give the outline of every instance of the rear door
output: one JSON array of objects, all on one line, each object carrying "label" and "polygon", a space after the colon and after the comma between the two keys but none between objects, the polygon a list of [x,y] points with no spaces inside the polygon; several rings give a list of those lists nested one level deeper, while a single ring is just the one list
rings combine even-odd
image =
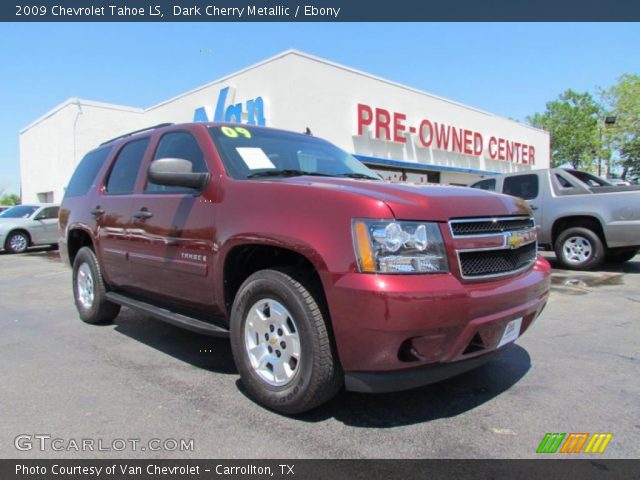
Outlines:
[{"label": "rear door", "polygon": [[533,211],[536,225],[541,225],[543,214],[543,209],[542,194],[539,175],[536,173],[526,173],[518,175],[512,175],[504,177],[502,187],[502,193],[525,199]]},{"label": "rear door", "polygon": [[[194,189],[156,185],[143,179],[140,193],[134,196],[132,210],[132,223],[129,260],[139,279],[137,287],[140,293],[171,303],[196,308],[210,307],[214,305],[212,270],[214,250],[216,203]],[[209,172],[205,158],[206,142],[212,141],[196,129],[166,131],[159,137],[150,161],[162,158],[180,158],[191,162],[193,172]],[[148,171],[148,164],[143,170]]]},{"label": "rear door", "polygon": [[103,272],[111,284],[120,287],[130,287],[136,284],[135,272],[131,272],[127,263],[132,224],[132,196],[140,169],[150,140],[148,136],[127,142],[119,149],[103,184],[95,205],[91,205],[90,210],[96,219],[96,223],[99,253],[102,259]]}]

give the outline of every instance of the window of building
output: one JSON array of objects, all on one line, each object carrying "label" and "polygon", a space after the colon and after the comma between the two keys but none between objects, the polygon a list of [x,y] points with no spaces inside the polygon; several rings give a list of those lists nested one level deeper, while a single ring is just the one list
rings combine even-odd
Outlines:
[{"label": "window of building", "polygon": [[147,147],[149,142],[149,138],[145,138],[127,143],[120,151],[109,176],[106,187],[106,191],[110,194],[127,194],[133,192],[138,173]]},{"label": "window of building", "polygon": [[[197,141],[191,133],[182,131],[165,134],[161,139],[153,159],[170,158],[177,158],[187,160],[192,163],[192,171],[195,173],[204,173],[208,172],[203,153]],[[193,192],[193,189],[183,187],[159,185],[148,182],[144,192],[165,193],[173,193],[180,192],[184,193]]]},{"label": "window of building", "polygon": [[538,195],[538,176],[535,174],[529,174],[525,175],[521,175],[504,178],[503,193],[521,198],[526,200],[535,199]]},{"label": "window of building", "polygon": [[54,199],[54,193],[53,191],[49,191],[47,192],[41,192],[37,193],[38,202],[43,203],[53,203]]}]

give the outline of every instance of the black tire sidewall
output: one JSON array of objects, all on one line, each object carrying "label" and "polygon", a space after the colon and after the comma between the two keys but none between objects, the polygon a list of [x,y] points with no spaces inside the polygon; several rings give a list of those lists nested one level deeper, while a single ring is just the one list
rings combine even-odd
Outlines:
[{"label": "black tire sidewall", "polygon": [[[566,230],[561,233],[556,240],[555,251],[557,258],[564,267],[575,270],[591,270],[596,268],[602,264],[604,260],[605,254],[603,243],[597,234],[588,228],[580,227],[574,227]],[[569,262],[565,257],[563,246],[567,238],[574,237],[582,237],[590,242],[592,249],[592,254],[588,260],[579,264]]]},{"label": "black tire sidewall", "polygon": [[[73,264],[72,282],[74,301],[80,317],[85,323],[94,324],[106,323],[116,316],[120,308],[110,303],[106,300],[106,293],[95,254],[89,247],[83,247],[78,251]],[[93,278],[94,292],[94,299],[90,309],[86,309],[80,302],[78,298],[77,281],[78,271],[83,262],[89,266]],[[113,312],[107,311],[107,309],[113,310]]]},{"label": "black tire sidewall", "polygon": [[[29,238],[26,233],[20,232],[11,232],[8,237],[6,241],[5,248],[9,253],[16,254],[24,253],[28,250],[30,242]],[[11,248],[11,241],[15,236],[20,236],[24,238],[26,242],[26,246],[24,250],[17,251]]]},{"label": "black tire sidewall", "polygon": [[[279,282],[275,279],[260,278],[254,279],[250,278],[240,289],[232,310],[231,321],[231,341],[234,360],[239,371],[245,387],[253,397],[268,408],[284,413],[297,413],[304,410],[314,366],[316,339],[314,338],[312,314],[307,305],[297,292],[284,282]],[[301,352],[299,365],[299,369],[290,383],[283,386],[274,386],[267,383],[255,372],[246,353],[244,334],[244,329],[249,309],[257,302],[268,298],[275,300],[285,306],[292,316],[299,334]]]}]

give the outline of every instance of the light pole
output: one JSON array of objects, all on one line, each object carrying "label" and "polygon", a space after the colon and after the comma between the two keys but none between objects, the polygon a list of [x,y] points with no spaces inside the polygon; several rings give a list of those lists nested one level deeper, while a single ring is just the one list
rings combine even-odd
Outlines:
[{"label": "light pole", "polygon": [[[598,176],[601,176],[602,172],[601,173],[602,167],[602,153],[603,147],[602,149],[603,139],[603,126],[601,125],[599,126],[600,146],[600,153],[598,159]],[[605,116],[604,121],[604,128],[608,128],[616,123],[617,117],[615,116]],[[611,176],[610,175],[610,155],[608,155],[607,160],[607,177]]]}]

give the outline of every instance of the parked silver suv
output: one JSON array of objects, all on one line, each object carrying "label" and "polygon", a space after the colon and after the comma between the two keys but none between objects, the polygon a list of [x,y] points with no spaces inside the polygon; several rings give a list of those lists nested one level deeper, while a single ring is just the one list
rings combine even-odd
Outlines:
[{"label": "parked silver suv", "polygon": [[58,236],[57,229],[59,206],[52,204],[26,204],[12,207],[0,213],[0,248],[10,253],[24,253],[30,246],[45,245],[57,245]]}]

